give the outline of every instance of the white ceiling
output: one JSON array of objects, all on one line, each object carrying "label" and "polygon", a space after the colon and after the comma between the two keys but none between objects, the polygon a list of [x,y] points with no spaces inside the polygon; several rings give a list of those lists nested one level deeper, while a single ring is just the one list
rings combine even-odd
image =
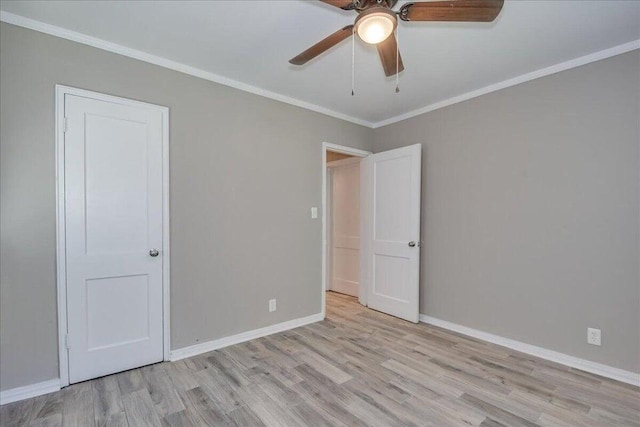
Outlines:
[{"label": "white ceiling", "polygon": [[495,23],[399,23],[399,42],[406,70],[400,74],[400,94],[395,93],[395,78],[385,78],[375,47],[357,40],[355,56],[356,76],[356,96],[351,96],[351,41],[346,41],[302,67],[290,66],[289,59],[332,32],[353,22],[356,15],[317,1],[218,1],[200,2],[178,1],[1,1],[0,8],[5,12],[33,19],[164,58],[271,92],[308,103],[366,124],[375,124],[445,100],[549,66],[640,39],[640,1],[507,1]]}]

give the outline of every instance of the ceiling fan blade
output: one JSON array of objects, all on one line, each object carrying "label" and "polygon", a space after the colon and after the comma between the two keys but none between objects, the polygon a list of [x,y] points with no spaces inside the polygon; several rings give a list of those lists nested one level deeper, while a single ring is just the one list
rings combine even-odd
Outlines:
[{"label": "ceiling fan blade", "polygon": [[353,10],[355,7],[352,0],[320,0],[323,2],[330,5],[340,8],[344,10]]},{"label": "ceiling fan blade", "polygon": [[386,77],[392,76],[404,70],[404,66],[400,54],[397,49],[397,43],[395,35],[392,33],[386,40],[376,45],[384,70]]},{"label": "ceiling fan blade", "polygon": [[349,25],[337,31],[314,45],[300,54],[288,61],[292,64],[297,65],[302,65],[344,40],[353,34],[353,25]]},{"label": "ceiling fan blade", "polygon": [[477,22],[491,22],[497,17],[503,6],[504,0],[452,0],[448,1],[441,1],[410,3],[405,4],[401,9],[398,16],[403,20],[408,21],[454,21]]}]

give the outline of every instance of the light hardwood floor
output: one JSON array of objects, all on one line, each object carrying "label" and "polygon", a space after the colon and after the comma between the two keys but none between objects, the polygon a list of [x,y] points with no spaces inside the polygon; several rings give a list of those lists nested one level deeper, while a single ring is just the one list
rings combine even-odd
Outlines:
[{"label": "light hardwood floor", "polygon": [[354,298],[328,293],[327,320],[321,322],[180,361],[153,365],[70,386],[56,393],[2,406],[0,410],[1,425],[74,426],[157,426],[254,425],[309,426],[485,426],[640,426],[640,389],[423,324],[416,325],[361,307]]}]

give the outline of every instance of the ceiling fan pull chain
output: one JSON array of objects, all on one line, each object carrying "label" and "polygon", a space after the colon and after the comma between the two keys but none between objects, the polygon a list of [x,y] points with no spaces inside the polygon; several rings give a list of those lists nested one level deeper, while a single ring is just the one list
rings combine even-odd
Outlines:
[{"label": "ceiling fan pull chain", "polygon": [[351,64],[352,68],[351,91],[351,95],[354,96],[355,92],[355,39],[355,26],[352,31],[353,32],[352,37],[352,62]]},{"label": "ceiling fan pull chain", "polygon": [[396,58],[396,84],[395,93],[399,93],[400,89],[399,88],[399,43],[400,45],[399,36],[399,32],[397,28],[396,29]]}]

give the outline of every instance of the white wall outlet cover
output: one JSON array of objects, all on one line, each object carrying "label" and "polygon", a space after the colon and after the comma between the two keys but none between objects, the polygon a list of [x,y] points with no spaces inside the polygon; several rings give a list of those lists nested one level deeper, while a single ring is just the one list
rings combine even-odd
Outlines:
[{"label": "white wall outlet cover", "polygon": [[600,346],[601,344],[601,330],[599,329],[592,328],[588,328],[587,342],[590,344]]},{"label": "white wall outlet cover", "polygon": [[269,312],[273,312],[276,311],[277,307],[276,303],[276,299],[273,299],[269,300]]},{"label": "white wall outlet cover", "polygon": [[311,218],[313,219],[317,219],[318,217],[318,208],[316,207],[311,207]]}]

